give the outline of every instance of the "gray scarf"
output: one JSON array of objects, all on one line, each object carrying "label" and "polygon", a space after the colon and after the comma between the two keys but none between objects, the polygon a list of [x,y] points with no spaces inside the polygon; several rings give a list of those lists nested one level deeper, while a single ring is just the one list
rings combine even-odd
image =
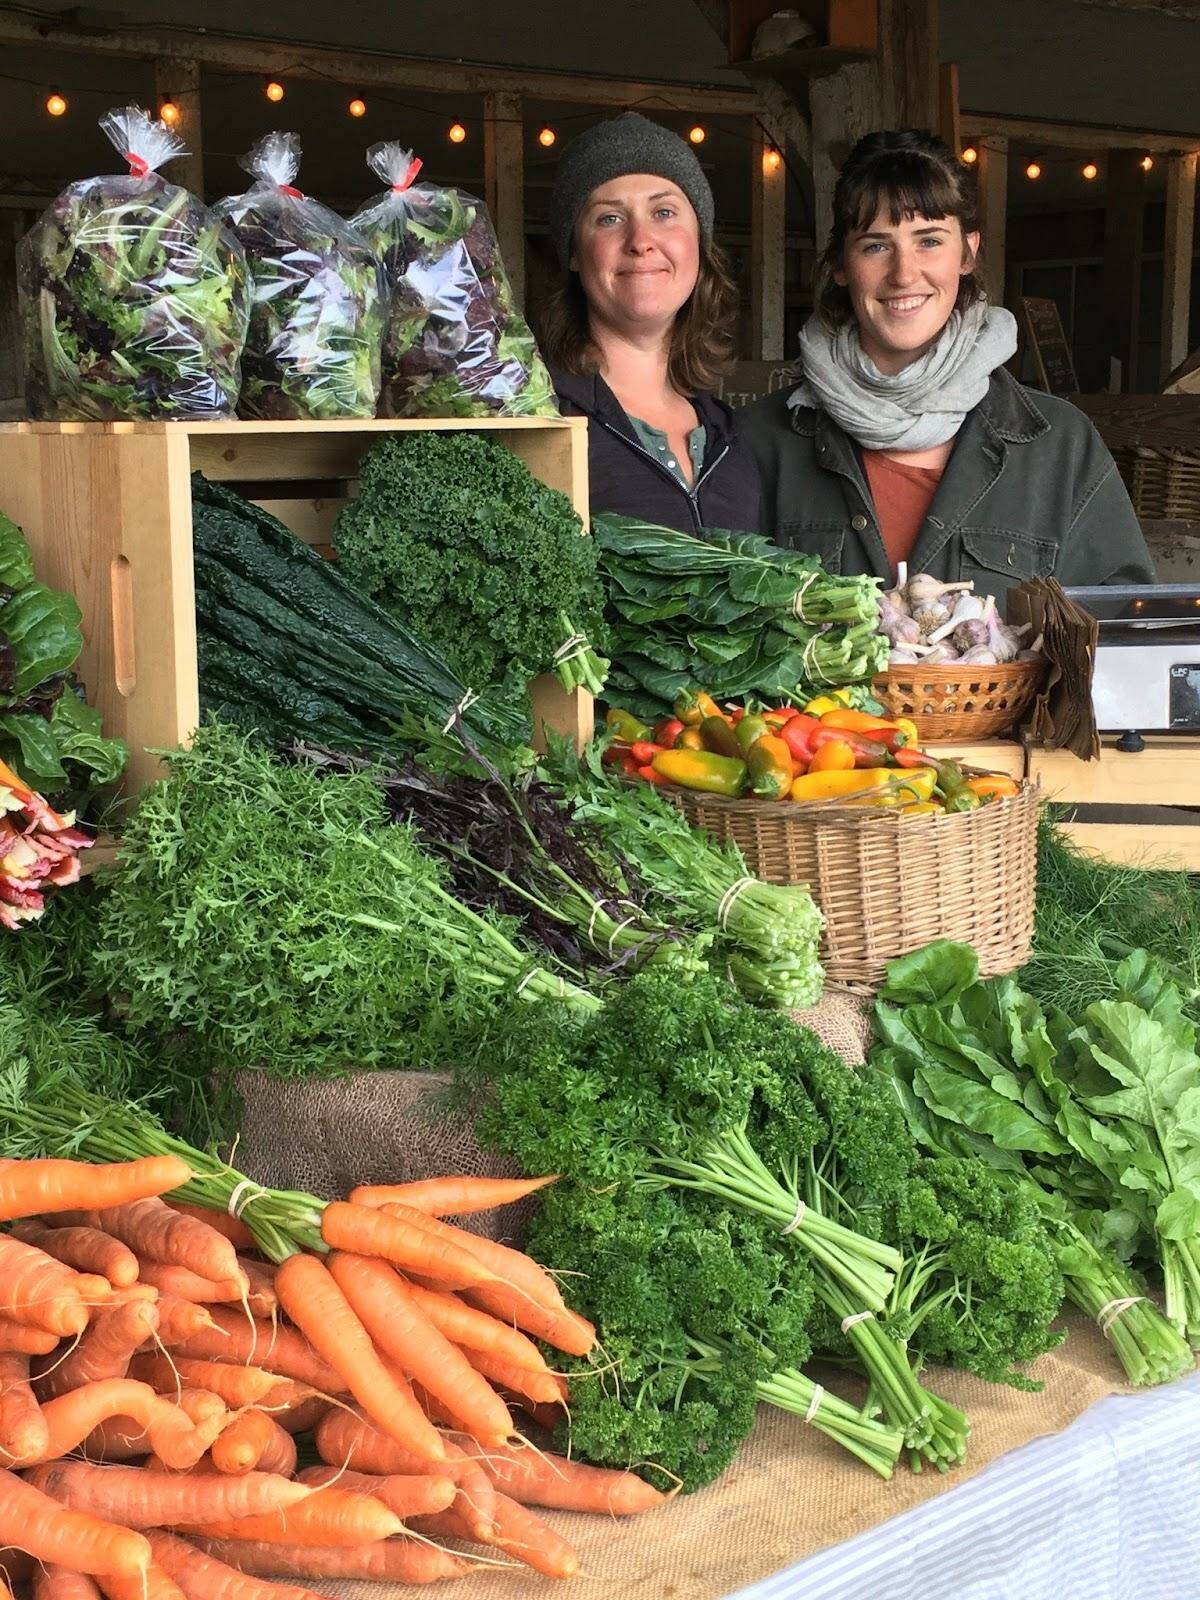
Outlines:
[{"label": "gray scarf", "polygon": [[964,312],[954,311],[933,348],[895,375],[883,375],[860,347],[857,325],[851,320],[831,335],[815,314],[800,334],[802,382],[789,398],[788,406],[822,409],[866,450],[918,451],[932,448],[954,438],[968,413],[985,398],[991,373],[1006,362],[1017,349],[1017,323],[1010,312],[980,300],[969,305]]}]

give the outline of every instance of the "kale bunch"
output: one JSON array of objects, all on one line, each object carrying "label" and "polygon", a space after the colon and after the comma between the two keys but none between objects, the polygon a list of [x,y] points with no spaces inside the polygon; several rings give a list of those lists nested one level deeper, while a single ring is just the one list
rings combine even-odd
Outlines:
[{"label": "kale bunch", "polygon": [[17,271],[23,330],[27,402],[31,416],[51,420],[205,420],[231,416],[237,401],[249,306],[246,262],[241,247],[218,216],[193,195],[158,176],[157,167],[183,149],[179,137],[134,106],[107,114],[99,126],[132,165],[129,175],[95,177],[72,184],[50,205],[17,247]]},{"label": "kale bunch", "polygon": [[384,192],[357,212],[351,221],[383,263],[389,302],[383,346],[381,415],[403,417],[557,416],[558,412],[549,375],[513,296],[489,213],[479,200],[461,190],[413,183],[422,163],[398,142],[386,142],[370,147],[367,165],[388,185]]},{"label": "kale bunch", "polygon": [[597,576],[596,549],[566,496],[545,486],[506,446],[476,434],[423,432],[383,437],[363,458],[359,495],[340,511],[333,532],[340,568],[360,590],[442,652],[461,679],[477,692],[548,670],[602,640],[602,593]]}]

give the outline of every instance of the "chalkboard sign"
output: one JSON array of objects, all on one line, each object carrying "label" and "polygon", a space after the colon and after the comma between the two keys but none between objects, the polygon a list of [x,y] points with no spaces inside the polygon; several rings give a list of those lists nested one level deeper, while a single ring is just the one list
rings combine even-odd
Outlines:
[{"label": "chalkboard sign", "polygon": [[1050,394],[1062,396],[1077,393],[1079,388],[1070,348],[1067,341],[1056,302],[1050,298],[1022,297],[1021,304],[1023,331],[1033,357],[1040,385]]}]

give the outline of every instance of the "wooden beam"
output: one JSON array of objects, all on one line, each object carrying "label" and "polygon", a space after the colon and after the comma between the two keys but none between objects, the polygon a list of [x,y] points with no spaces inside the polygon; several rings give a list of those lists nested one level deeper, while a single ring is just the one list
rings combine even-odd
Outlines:
[{"label": "wooden beam", "polygon": [[1136,391],[1143,232],[1143,209],[1145,182],[1138,149],[1126,148],[1107,151],[1107,165],[1103,293],[1109,357],[1121,362],[1121,388],[1124,393]]},{"label": "wooden beam", "polygon": [[518,307],[524,303],[525,268],[524,131],[522,95],[509,92],[494,92],[484,96],[484,153],[486,202],[497,234],[501,254]]},{"label": "wooden beam", "polygon": [[193,60],[203,66],[260,77],[269,71],[286,71],[288,77],[336,81],[363,89],[387,87],[429,92],[479,95],[507,90],[540,99],[613,108],[666,109],[713,114],[745,114],[754,105],[752,91],[717,85],[608,79],[589,74],[483,65],[436,59],[411,59],[384,50],[349,51],[267,38],[188,29],[158,30],[148,27],[113,28],[105,33],[90,33],[0,11],[0,44],[31,45],[89,55]]},{"label": "wooden beam", "polygon": [[752,220],[751,229],[751,360],[778,361],[784,358],[785,310],[785,222],[787,171],[783,160],[772,161],[771,154],[782,155],[782,141],[777,130],[763,113],[755,119],[751,153]]},{"label": "wooden beam", "polygon": [[939,65],[939,103],[938,132],[945,144],[956,154],[960,153],[963,147],[960,118],[958,65],[954,63],[946,62]]},{"label": "wooden beam", "polygon": [[939,124],[938,43],[938,0],[879,0],[880,76],[886,127],[936,130]]},{"label": "wooden beam", "polygon": [[814,240],[818,261],[828,241],[832,224],[832,199],[838,172],[854,144],[867,132],[885,125],[882,114],[879,64],[871,62],[844,67],[835,74],[813,80],[809,97],[812,138],[811,166],[814,186]]},{"label": "wooden beam", "polygon": [[1160,359],[1160,383],[1164,381],[1190,352],[1189,332],[1194,241],[1194,221],[1198,155],[1191,153],[1168,157],[1164,251],[1163,308]]},{"label": "wooden beam", "polygon": [[976,165],[984,276],[989,301],[994,305],[1003,305],[1005,301],[1005,267],[1008,175],[1008,138],[1002,135],[990,134],[977,140],[978,159]]},{"label": "wooden beam", "polygon": [[199,64],[195,59],[168,58],[155,61],[155,94],[159,104],[169,100],[178,107],[180,114],[175,130],[183,140],[187,153],[167,165],[166,177],[204,199],[204,156]]},{"label": "wooden beam", "polygon": [[1100,125],[1062,123],[1021,118],[976,110],[964,109],[961,114],[962,128],[970,143],[989,134],[1004,136],[1016,142],[1028,142],[1048,147],[1085,150],[1093,153],[1102,148],[1134,148],[1141,153],[1168,154],[1200,150],[1200,139],[1194,134],[1179,134],[1107,127]]}]

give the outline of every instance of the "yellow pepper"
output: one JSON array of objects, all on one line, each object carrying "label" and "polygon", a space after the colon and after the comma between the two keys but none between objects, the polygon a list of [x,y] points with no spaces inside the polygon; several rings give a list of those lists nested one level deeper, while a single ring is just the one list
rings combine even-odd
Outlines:
[{"label": "yellow pepper", "polygon": [[901,804],[912,802],[931,802],[937,778],[936,768],[909,769],[903,772],[894,771],[891,775],[895,783],[895,791],[900,798]]},{"label": "yellow pepper", "polygon": [[942,805],[934,801],[920,801],[900,806],[900,814],[905,817],[937,814],[943,811]]},{"label": "yellow pepper", "polygon": [[732,797],[737,797],[744,791],[747,778],[747,763],[703,750],[674,749],[660,752],[653,757],[653,770],[668,782],[690,789]]},{"label": "yellow pepper", "polygon": [[860,795],[870,791],[886,791],[895,775],[884,768],[820,771],[799,776],[792,782],[791,797],[794,801],[803,801]]},{"label": "yellow pepper", "polygon": [[612,707],[605,713],[605,724],[615,737],[625,742],[630,743],[650,738],[649,728],[629,711],[618,707]]},{"label": "yellow pepper", "polygon": [[831,695],[820,695],[803,707],[804,714],[820,718],[829,713],[846,709],[845,704]]}]

